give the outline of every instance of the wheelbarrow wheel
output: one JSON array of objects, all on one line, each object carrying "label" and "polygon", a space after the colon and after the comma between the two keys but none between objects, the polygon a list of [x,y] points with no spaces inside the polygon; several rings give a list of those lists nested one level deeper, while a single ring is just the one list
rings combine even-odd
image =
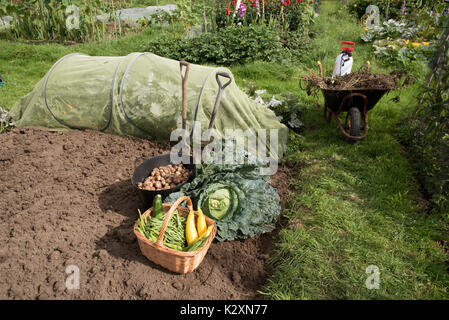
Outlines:
[{"label": "wheelbarrow wheel", "polygon": [[350,108],[347,114],[346,121],[346,127],[348,131],[349,129],[349,134],[352,136],[360,136],[361,126],[361,114],[358,108],[357,107],[354,107]]}]

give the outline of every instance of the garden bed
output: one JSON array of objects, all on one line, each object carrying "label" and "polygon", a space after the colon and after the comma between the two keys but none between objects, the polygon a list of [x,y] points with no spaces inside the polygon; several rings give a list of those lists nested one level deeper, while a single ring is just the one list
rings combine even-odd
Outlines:
[{"label": "garden bed", "polygon": [[[93,131],[73,131],[55,132],[37,129],[17,129],[0,135],[0,169],[2,173],[0,180],[0,274],[0,299],[233,299],[257,299],[262,298],[257,292],[265,283],[268,273],[265,263],[273,250],[272,232],[253,239],[213,243],[202,264],[192,273],[184,275],[173,274],[148,261],[140,252],[132,228],[138,216],[137,209],[142,205],[130,182],[135,158],[139,156],[149,157],[168,152],[168,144],[159,144],[143,139],[122,137]],[[281,166],[272,183],[278,189],[283,206],[288,190],[287,178],[296,179],[289,168]],[[67,290],[64,284],[68,275],[65,271],[68,265],[77,265],[80,270],[80,290]]]}]

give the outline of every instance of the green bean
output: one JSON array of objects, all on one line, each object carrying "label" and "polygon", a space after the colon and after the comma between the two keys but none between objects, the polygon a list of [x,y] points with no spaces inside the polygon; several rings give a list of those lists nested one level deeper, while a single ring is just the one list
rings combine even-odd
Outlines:
[{"label": "green bean", "polygon": [[[164,245],[172,249],[183,251],[186,244],[185,235],[185,231],[186,218],[178,215],[177,209],[173,214],[174,216],[167,225],[164,236]],[[160,230],[164,222],[165,216],[157,218],[154,217],[142,218],[141,214],[139,209],[138,230],[147,238],[156,243]]]}]

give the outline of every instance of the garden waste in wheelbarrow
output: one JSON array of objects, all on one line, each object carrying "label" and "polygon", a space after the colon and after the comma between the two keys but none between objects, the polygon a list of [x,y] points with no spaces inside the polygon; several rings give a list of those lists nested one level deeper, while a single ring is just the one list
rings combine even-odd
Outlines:
[{"label": "garden waste in wheelbarrow", "polygon": [[[356,141],[362,140],[367,136],[368,130],[368,113],[386,93],[397,88],[397,80],[405,74],[393,72],[389,75],[383,74],[373,74],[369,73],[369,63],[367,63],[365,70],[334,78],[324,77],[321,72],[321,77],[314,75],[305,77],[304,80],[308,82],[307,88],[307,92],[310,96],[312,88],[319,88],[323,94],[325,100],[324,107],[324,116],[328,124],[333,116],[340,130],[345,137],[351,140]],[[338,117],[342,112],[346,112],[346,119],[344,127],[341,123]],[[363,134],[360,133],[363,127]]]}]

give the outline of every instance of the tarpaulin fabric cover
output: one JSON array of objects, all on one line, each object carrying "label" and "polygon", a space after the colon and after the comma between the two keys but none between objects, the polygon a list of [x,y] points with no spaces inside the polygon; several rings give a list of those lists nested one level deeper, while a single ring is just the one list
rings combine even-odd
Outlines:
[{"label": "tarpaulin fabric cover", "polygon": [[[182,89],[179,62],[149,53],[132,53],[124,57],[92,56],[75,53],[63,57],[56,62],[41,81],[9,112],[18,126],[58,128],[92,129],[120,135],[136,136],[159,140],[169,140],[171,131],[176,128],[181,128]],[[219,134],[223,136],[225,129],[252,129],[256,132],[260,129],[278,129],[278,149],[269,151],[272,158],[279,159],[282,155],[288,134],[288,128],[280,123],[273,112],[266,107],[252,100],[233,81],[224,91],[214,125]],[[215,74],[218,70],[231,73],[227,68],[217,68],[191,64],[188,76],[188,100],[187,129],[191,130],[196,109],[202,130],[207,130],[218,90]]]}]

